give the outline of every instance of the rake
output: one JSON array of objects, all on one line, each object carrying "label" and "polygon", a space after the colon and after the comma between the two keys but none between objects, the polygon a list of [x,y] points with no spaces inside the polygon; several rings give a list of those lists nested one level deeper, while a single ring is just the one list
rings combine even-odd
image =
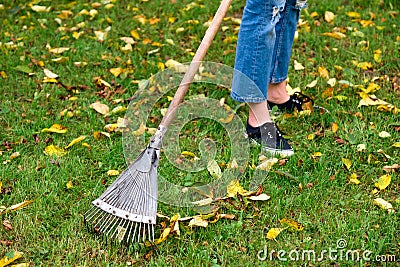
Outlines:
[{"label": "rake", "polygon": [[177,90],[172,101],[155,134],[151,139],[147,147],[141,153],[138,157],[104,192],[100,197],[92,202],[93,206],[84,214],[85,224],[95,232],[120,242],[133,243],[137,242],[154,241],[154,227],[156,223],[156,219],[158,192],[158,185],[157,170],[163,138],[168,128],[175,117],[178,106],[182,101],[207,51],[213,40],[232,1],[233,0],[222,0],[220,5]]}]

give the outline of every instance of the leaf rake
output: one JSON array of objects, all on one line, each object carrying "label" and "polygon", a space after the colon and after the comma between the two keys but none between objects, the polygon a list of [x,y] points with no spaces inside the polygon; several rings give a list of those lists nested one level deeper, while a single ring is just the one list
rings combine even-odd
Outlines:
[{"label": "leaf rake", "polygon": [[161,147],[163,138],[168,128],[175,117],[178,106],[182,101],[207,51],[213,40],[232,1],[233,0],[222,0],[222,1],[216,13],[179,86],[170,105],[155,134],[151,139],[149,144],[133,163],[106,189],[101,196],[92,202],[93,206],[84,214],[85,224],[95,232],[120,242],[133,243],[138,243],[148,241],[154,242],[154,227],[156,223],[156,219],[158,192],[158,185],[157,170]]}]

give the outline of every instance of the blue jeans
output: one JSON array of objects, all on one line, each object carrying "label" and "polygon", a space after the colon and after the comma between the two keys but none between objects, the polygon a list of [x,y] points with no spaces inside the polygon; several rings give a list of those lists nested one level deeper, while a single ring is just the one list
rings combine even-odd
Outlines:
[{"label": "blue jeans", "polygon": [[287,79],[288,69],[294,36],[300,14],[300,9],[304,8],[307,4],[307,0],[247,0],[244,10],[237,43],[235,65],[231,96],[235,101],[256,103],[266,101],[268,89],[268,84],[280,83]]}]

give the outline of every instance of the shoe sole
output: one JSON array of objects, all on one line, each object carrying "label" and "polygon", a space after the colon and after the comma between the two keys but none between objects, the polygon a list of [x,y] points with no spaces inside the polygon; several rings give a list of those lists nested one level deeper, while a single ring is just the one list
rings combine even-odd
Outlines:
[{"label": "shoe sole", "polygon": [[257,140],[250,138],[249,137],[250,143],[253,147],[258,147],[262,146],[262,151],[266,152],[273,156],[289,157],[295,154],[293,150],[283,150],[272,148],[266,147],[261,145]]}]

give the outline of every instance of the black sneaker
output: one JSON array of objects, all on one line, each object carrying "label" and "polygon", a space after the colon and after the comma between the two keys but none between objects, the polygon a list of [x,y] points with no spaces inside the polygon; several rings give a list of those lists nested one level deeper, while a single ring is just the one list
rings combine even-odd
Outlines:
[{"label": "black sneaker", "polygon": [[283,137],[281,132],[275,123],[268,122],[259,127],[254,127],[250,126],[248,122],[247,123],[246,130],[247,136],[253,144],[262,145],[263,150],[273,155],[279,155],[285,157],[291,156],[295,153],[292,148],[289,144]]},{"label": "black sneaker", "polygon": [[267,102],[271,111],[274,106],[277,106],[278,110],[289,113],[295,112],[296,109],[297,111],[298,112],[305,110],[303,109],[316,111],[318,110],[323,113],[326,112],[330,112],[324,108],[318,106],[314,106],[314,102],[310,97],[303,94],[299,92],[295,92],[294,94],[290,96],[289,100],[281,104],[278,104],[268,101]]}]

